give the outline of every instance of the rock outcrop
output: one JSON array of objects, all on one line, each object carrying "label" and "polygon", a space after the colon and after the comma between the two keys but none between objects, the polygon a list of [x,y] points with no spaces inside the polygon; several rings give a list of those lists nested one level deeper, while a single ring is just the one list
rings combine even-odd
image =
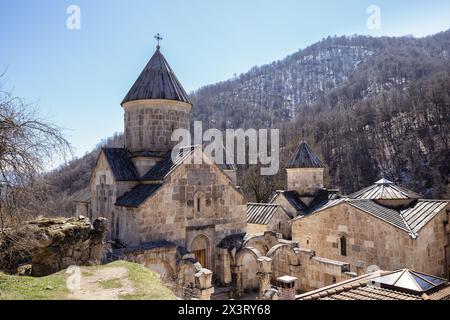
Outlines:
[{"label": "rock outcrop", "polygon": [[103,252],[103,242],[107,227],[107,220],[103,218],[97,219],[91,224],[88,218],[81,216],[77,218],[43,218],[25,223],[19,228],[5,230],[0,236],[0,270],[9,273],[15,273],[28,274],[34,276],[45,276],[59,271],[73,265],[94,265],[100,263]]}]

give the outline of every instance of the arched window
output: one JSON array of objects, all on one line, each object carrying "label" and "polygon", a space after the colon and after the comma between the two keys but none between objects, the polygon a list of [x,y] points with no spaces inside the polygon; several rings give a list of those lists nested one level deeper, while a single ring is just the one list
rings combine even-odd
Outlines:
[{"label": "arched window", "polygon": [[197,192],[194,197],[194,213],[198,215],[204,214],[203,213],[205,209],[205,197],[203,192]]},{"label": "arched window", "polygon": [[341,255],[343,256],[347,256],[347,241],[345,236],[342,236],[340,239],[341,251]]}]

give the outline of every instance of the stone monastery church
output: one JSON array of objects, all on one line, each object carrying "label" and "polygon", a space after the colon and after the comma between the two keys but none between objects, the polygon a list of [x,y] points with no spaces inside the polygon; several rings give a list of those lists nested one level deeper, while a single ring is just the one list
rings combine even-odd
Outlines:
[{"label": "stone monastery church", "polygon": [[[299,292],[313,290],[361,275],[372,265],[391,271],[401,268],[410,268],[440,276],[446,276],[449,271],[450,261],[449,201],[422,200],[420,195],[400,187],[387,180],[381,180],[374,185],[347,197],[340,195],[338,190],[324,188],[324,164],[306,143],[301,143],[289,163],[287,170],[287,190],[277,191],[270,204],[248,204],[237,183],[235,168],[231,166],[219,166],[211,161],[195,146],[180,149],[175,160],[170,156],[175,143],[171,141],[172,132],[179,128],[189,129],[189,118],[192,105],[187,94],[163,55],[159,46],[121,103],[124,113],[124,148],[102,148],[90,180],[89,199],[77,203],[77,214],[92,218],[105,217],[109,222],[108,240],[113,243],[112,257],[138,262],[157,272],[182,298],[188,288],[193,288],[199,298],[209,298],[217,286],[230,288],[230,296],[236,297],[253,290],[259,290],[261,296],[274,295],[272,285],[279,277]],[[191,160],[195,156],[203,157],[203,164],[194,164]]]}]

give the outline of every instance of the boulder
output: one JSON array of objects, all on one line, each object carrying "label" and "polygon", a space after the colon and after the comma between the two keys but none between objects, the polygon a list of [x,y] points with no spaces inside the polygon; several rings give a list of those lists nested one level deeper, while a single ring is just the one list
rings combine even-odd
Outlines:
[{"label": "boulder", "polygon": [[0,270],[9,273],[26,273],[20,267],[27,264],[31,265],[31,271],[27,270],[32,276],[45,276],[59,271],[73,265],[92,265],[99,264],[102,258],[104,241],[108,224],[106,219],[102,218],[94,220],[92,225],[88,218],[81,216],[77,218],[42,218],[24,223],[18,228],[5,230],[0,236]]}]

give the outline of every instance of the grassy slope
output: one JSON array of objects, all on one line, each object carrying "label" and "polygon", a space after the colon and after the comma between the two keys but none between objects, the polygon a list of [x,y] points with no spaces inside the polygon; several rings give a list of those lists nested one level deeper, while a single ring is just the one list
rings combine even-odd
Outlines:
[{"label": "grassy slope", "polygon": [[[0,273],[0,300],[68,300],[69,292],[66,286],[66,277],[65,270],[55,274],[45,277],[39,278],[15,276],[7,275]],[[118,261],[105,266],[83,267],[83,275],[94,274],[96,270],[101,268],[118,267],[125,267],[128,271],[128,277],[136,291],[132,294],[125,295],[121,296],[122,299],[143,300],[167,300],[176,299],[175,295],[160,281],[157,275],[148,269],[140,265],[122,261]],[[116,286],[117,284],[111,282],[106,284],[99,284],[107,287]]]}]

